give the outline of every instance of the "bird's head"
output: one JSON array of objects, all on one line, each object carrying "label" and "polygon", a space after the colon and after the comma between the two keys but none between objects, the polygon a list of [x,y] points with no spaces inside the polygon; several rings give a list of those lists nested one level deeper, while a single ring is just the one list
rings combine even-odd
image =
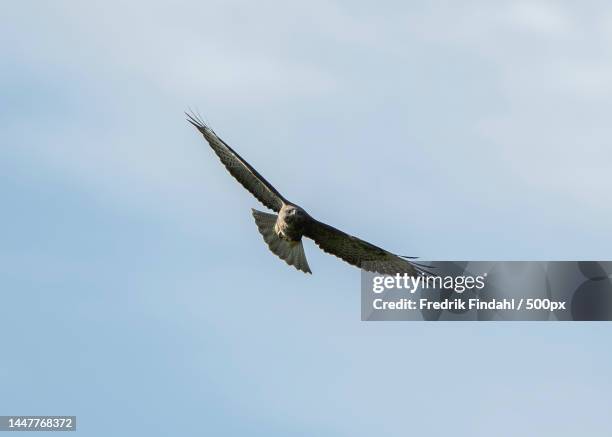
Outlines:
[{"label": "bird's head", "polygon": [[305,221],[307,215],[303,209],[299,207],[295,206],[290,206],[286,208],[285,215],[285,220],[290,223],[294,224],[300,223]]}]

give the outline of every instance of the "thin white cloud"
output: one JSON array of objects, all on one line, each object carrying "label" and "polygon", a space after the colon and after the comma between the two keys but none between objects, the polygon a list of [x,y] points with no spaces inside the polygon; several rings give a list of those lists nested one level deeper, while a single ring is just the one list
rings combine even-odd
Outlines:
[{"label": "thin white cloud", "polygon": [[569,16],[563,9],[562,5],[557,2],[516,2],[511,5],[510,10],[510,19],[521,28],[532,32],[551,35],[563,35],[569,33],[572,29],[572,24]]}]

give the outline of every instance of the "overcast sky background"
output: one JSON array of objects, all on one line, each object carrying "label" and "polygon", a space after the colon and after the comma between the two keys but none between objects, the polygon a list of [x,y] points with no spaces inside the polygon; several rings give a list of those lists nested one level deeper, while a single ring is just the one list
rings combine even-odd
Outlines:
[{"label": "overcast sky background", "polygon": [[611,431],[610,327],[606,324],[360,323],[359,271],[305,243],[312,277],[293,270],[269,253],[256,229],[249,208],[265,209],[231,178],[182,115],[189,106],[198,108],[214,129],[289,198],[320,219],[398,253],[440,260],[544,260],[611,259],[612,6],[606,1],[572,2],[301,2],[40,2],[20,1],[0,5],[0,224],[0,339],[4,348],[0,365],[0,414],[77,414],[80,435],[330,435],[609,436]]}]

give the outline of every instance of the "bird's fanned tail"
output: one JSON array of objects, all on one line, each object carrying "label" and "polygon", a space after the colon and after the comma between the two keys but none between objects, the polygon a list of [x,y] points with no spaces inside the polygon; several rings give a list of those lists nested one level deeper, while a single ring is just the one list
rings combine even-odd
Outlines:
[{"label": "bird's fanned tail", "polygon": [[274,228],[278,215],[266,213],[253,209],[252,213],[260,233],[271,251],[288,264],[305,273],[312,273],[309,267],[305,254],[302,241],[288,241],[281,238],[277,235]]}]

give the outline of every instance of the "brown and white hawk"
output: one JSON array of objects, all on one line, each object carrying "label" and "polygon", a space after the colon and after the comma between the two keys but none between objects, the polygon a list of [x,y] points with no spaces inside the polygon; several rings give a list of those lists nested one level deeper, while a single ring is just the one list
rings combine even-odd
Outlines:
[{"label": "brown and white hawk", "polygon": [[248,163],[198,117],[192,114],[186,114],[188,120],[204,137],[231,175],[262,203],[278,214],[270,214],[253,209],[252,213],[259,231],[271,251],[290,265],[306,273],[311,273],[302,244],[302,237],[310,238],[324,251],[342,259],[350,264],[368,271],[384,274],[407,274],[411,276],[429,273],[424,265],[409,261],[405,257],[396,255],[363,240],[345,233],[312,217],[302,208],[286,199]]}]

